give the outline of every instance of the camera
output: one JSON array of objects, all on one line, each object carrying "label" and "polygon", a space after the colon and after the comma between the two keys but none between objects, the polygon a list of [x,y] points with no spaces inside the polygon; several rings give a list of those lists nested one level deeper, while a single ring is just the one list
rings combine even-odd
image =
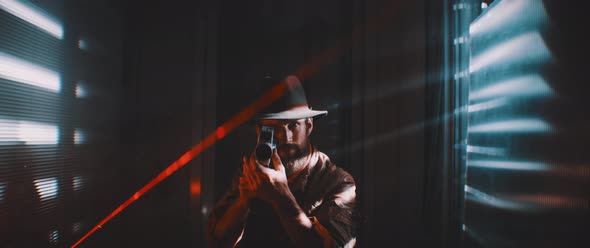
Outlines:
[{"label": "camera", "polygon": [[[257,161],[264,162],[268,161],[271,159],[273,152],[277,145],[277,141],[274,136],[274,128],[271,126],[261,126],[258,138],[258,141],[255,150],[255,157]],[[269,165],[270,167],[270,162]]]}]

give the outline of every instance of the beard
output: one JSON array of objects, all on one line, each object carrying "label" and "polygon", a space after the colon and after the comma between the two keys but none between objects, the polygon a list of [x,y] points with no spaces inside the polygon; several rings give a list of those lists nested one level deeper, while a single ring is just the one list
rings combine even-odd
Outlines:
[{"label": "beard", "polygon": [[308,145],[288,144],[285,144],[278,146],[277,150],[279,153],[280,158],[281,156],[281,161],[286,168],[293,167],[298,161],[302,160],[306,160],[307,154],[311,151],[308,151]]},{"label": "beard", "polygon": [[285,167],[287,176],[289,176],[300,169],[307,161],[308,149],[305,149],[309,146],[304,146],[304,148],[296,144],[286,144],[278,146],[277,150],[278,148],[279,155],[284,166]]},{"label": "beard", "polygon": [[299,145],[293,144],[283,144],[278,147],[278,151],[282,161],[284,163],[292,162],[305,156],[304,151]]}]

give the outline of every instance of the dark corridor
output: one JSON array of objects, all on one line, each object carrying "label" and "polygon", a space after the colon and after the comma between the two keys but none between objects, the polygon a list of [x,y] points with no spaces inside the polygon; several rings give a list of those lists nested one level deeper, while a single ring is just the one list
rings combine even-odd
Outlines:
[{"label": "dark corridor", "polygon": [[[551,0],[424,0],[410,1],[362,0],[288,1],[254,0],[250,1],[208,0],[180,1],[0,0],[0,247],[70,247],[81,240],[79,247],[206,247],[205,230],[212,208],[229,186],[243,154],[251,153],[256,143],[255,125],[247,121],[231,129],[219,129],[262,96],[268,87],[259,81],[266,76],[280,78],[292,74],[300,75],[311,108],[330,112],[316,123],[311,138],[314,145],[355,178],[358,211],[355,247],[590,247],[590,157],[585,146],[590,140],[589,86],[586,72],[590,55],[586,36],[588,3]],[[197,144],[211,145],[144,192],[139,191]],[[98,227],[112,212],[117,214]]]}]

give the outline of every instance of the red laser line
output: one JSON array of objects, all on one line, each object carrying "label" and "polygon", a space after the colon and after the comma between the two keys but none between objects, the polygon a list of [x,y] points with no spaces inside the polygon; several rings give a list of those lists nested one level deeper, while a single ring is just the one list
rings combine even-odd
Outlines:
[{"label": "red laser line", "polygon": [[[283,95],[286,91],[295,86],[282,83],[279,83],[269,90],[264,94],[214,131],[203,140],[181,156],[157,176],[144,186],[118,207],[75,243],[71,248],[75,248],[109,221],[159,183],[171,175],[201,153],[219,140],[223,139],[230,132],[247,121],[259,111],[269,105]],[[310,77],[323,65],[333,60],[343,50],[351,47],[358,42],[361,36],[361,28],[357,26],[353,31],[351,35],[351,39],[341,42],[335,47],[329,49],[318,56],[313,58],[310,63],[304,65],[295,72],[295,75],[302,81]],[[373,17],[367,22],[366,31],[374,32],[382,27],[385,20]],[[392,17],[389,15],[382,15],[381,18],[386,17]]]},{"label": "red laser line", "polygon": [[[75,248],[105,224],[159,183],[168,177],[173,173],[185,165],[195,157],[219,140],[223,138],[230,132],[247,121],[259,111],[273,102],[283,95],[286,91],[295,86],[283,83],[279,83],[269,90],[255,101],[249,105],[232,118],[216,129],[213,133],[209,134],[206,138],[180,157],[157,176],[144,186],[131,197],[118,207],[72,246],[70,247]],[[310,76],[323,64],[330,60],[337,55],[342,46],[328,50],[320,56],[313,59],[312,62],[301,67],[295,74],[301,81]]]},{"label": "red laser line", "polygon": [[131,204],[137,200],[156,185],[168,177],[176,171],[185,165],[195,157],[214,144],[218,140],[222,139],[229,133],[249,119],[261,109],[269,105],[280,97],[290,88],[294,86],[280,83],[269,90],[255,102],[249,105],[239,113],[219,127],[214,132],[210,134],[203,140],[181,156],[158,175],[117,208],[73,245],[70,247],[75,248],[96,231]]}]

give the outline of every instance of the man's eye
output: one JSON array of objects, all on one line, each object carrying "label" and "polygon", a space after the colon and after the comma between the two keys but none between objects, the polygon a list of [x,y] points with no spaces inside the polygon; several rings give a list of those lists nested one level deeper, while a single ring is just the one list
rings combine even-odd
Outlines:
[{"label": "man's eye", "polygon": [[299,124],[300,123],[294,122],[292,123],[291,123],[287,126],[291,129],[297,127]]}]

